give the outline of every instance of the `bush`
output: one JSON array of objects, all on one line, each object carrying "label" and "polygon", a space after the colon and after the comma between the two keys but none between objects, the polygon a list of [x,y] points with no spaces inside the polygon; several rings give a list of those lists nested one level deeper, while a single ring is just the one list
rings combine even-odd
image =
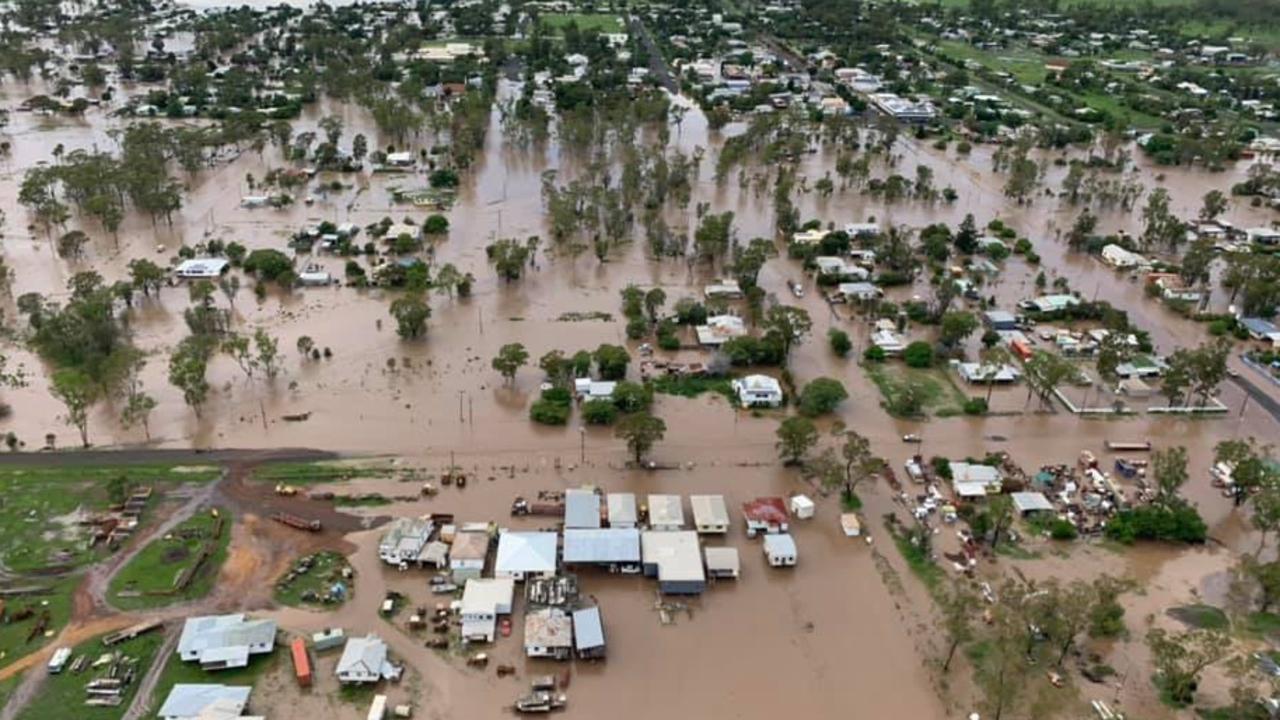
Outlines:
[{"label": "bush", "polygon": [[612,400],[603,398],[588,400],[582,407],[582,416],[585,423],[595,425],[611,425],[616,419],[619,411]]},{"label": "bush", "polygon": [[1067,541],[1076,539],[1078,535],[1077,527],[1067,519],[1059,518],[1053,521],[1050,526],[1050,535],[1052,539]]},{"label": "bush", "polygon": [[988,409],[988,404],[985,398],[979,397],[974,397],[966,400],[962,407],[964,414],[971,415],[982,415],[987,413]]},{"label": "bush", "polygon": [[907,346],[903,352],[903,359],[908,366],[914,368],[927,368],[932,366],[934,361],[934,354],[932,345],[925,341],[914,341]]},{"label": "bush", "polygon": [[422,226],[423,232],[430,234],[442,234],[448,231],[449,227],[448,219],[444,216],[439,214],[434,214],[426,218]]},{"label": "bush", "polygon": [[799,408],[801,414],[812,417],[832,412],[849,395],[841,382],[830,378],[820,377],[807,384],[800,393]]},{"label": "bush", "polygon": [[1137,540],[1153,540],[1199,544],[1205,543],[1208,528],[1193,506],[1183,503],[1171,506],[1149,505],[1122,511],[1108,522],[1105,532],[1108,538],[1130,545]]},{"label": "bush", "polygon": [[828,336],[831,349],[835,355],[842,358],[846,357],[852,349],[852,342],[847,333],[842,330],[834,329],[829,330]]},{"label": "bush", "polygon": [[607,380],[621,380],[625,378],[630,357],[624,347],[606,344],[601,344],[593,355],[602,379]]},{"label": "bush", "polygon": [[623,412],[632,413],[644,410],[652,403],[652,390],[646,386],[633,382],[623,381],[616,385],[612,398],[612,404]]},{"label": "bush", "polygon": [[563,388],[550,388],[542,393],[540,399],[534,402],[530,409],[530,417],[535,422],[547,425],[566,425],[571,414],[572,396],[568,390]]},{"label": "bush", "polygon": [[292,263],[286,255],[278,250],[272,249],[259,249],[251,251],[245,260],[243,266],[245,270],[262,280],[269,281],[279,280],[283,276],[292,271]]},{"label": "bush", "polygon": [[871,345],[864,351],[863,356],[866,361],[877,363],[883,363],[887,358],[887,353],[881,346]]},{"label": "bush", "polygon": [[771,338],[757,338],[748,336],[730,339],[721,346],[721,351],[728,359],[731,364],[735,366],[766,365],[780,365],[783,360],[782,344]]},{"label": "bush", "polygon": [[642,338],[648,333],[648,321],[643,317],[637,316],[628,321],[625,331],[628,338],[634,340]]}]

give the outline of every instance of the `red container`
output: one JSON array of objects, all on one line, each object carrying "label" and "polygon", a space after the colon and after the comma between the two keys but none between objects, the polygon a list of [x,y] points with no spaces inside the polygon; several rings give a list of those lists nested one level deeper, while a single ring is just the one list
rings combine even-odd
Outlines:
[{"label": "red container", "polygon": [[291,648],[291,652],[297,680],[301,687],[310,687],[312,680],[312,671],[310,661],[307,652],[305,641],[301,638],[296,638],[292,643]]}]

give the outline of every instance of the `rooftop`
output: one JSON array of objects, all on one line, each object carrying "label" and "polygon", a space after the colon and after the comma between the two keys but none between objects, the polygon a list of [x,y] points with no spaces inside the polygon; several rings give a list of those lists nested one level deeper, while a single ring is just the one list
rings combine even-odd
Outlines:
[{"label": "rooftop", "polygon": [[651,526],[662,526],[683,527],[684,523],[683,507],[680,495],[660,494],[650,494],[648,498],[649,520]]},{"label": "rooftop", "polygon": [[640,561],[640,537],[639,530],[632,528],[618,528],[596,529],[566,528],[564,535],[563,559],[565,563],[634,563]]},{"label": "rooftop", "polygon": [[524,643],[526,647],[556,648],[565,647],[570,647],[572,643],[572,621],[569,615],[563,610],[556,608],[546,608],[526,613],[525,622],[525,638]]},{"label": "rooftop", "polygon": [[554,572],[556,568],[558,537],[556,532],[527,532],[505,531],[500,536],[494,568],[496,572],[540,573]]},{"label": "rooftop", "polygon": [[601,524],[601,499],[599,494],[587,489],[568,489],[565,494],[565,520],[564,524],[566,528],[599,528]]},{"label": "rooftop", "polygon": [[657,565],[659,582],[704,581],[705,576],[699,542],[696,532],[690,531],[646,531],[641,536],[643,558],[646,565]]},{"label": "rooftop", "polygon": [[780,497],[762,497],[743,503],[743,513],[747,520],[753,522],[766,523],[772,525],[782,525],[788,523],[788,515],[785,501]]},{"label": "rooftop", "polygon": [[232,686],[217,684],[180,684],[174,685],[158,712],[158,716],[164,718],[195,718],[217,720],[224,718],[239,718],[247,705],[252,688],[247,686]]}]

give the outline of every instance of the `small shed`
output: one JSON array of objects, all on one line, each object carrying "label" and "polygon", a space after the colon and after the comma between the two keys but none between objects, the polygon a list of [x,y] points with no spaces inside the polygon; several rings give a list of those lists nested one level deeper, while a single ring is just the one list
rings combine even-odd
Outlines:
[{"label": "small shed", "polygon": [[799,519],[809,519],[813,517],[816,510],[816,506],[812,499],[801,493],[790,498],[789,503],[790,511],[793,516]]},{"label": "small shed", "polygon": [[1050,513],[1054,512],[1054,507],[1043,493],[1036,491],[1012,492],[1011,499],[1016,510],[1022,517],[1040,513]]},{"label": "small shed", "polygon": [[312,645],[315,651],[319,652],[340,647],[344,645],[346,638],[343,628],[330,628],[312,634]]},{"label": "small shed", "polygon": [[763,551],[771,567],[793,567],[797,561],[797,549],[793,537],[788,533],[775,533],[764,536]]},{"label": "small shed", "polygon": [[573,611],[572,618],[575,653],[579,659],[602,659],[606,653],[605,639],[601,616],[598,606],[594,606]]},{"label": "small shed", "polygon": [[704,551],[707,573],[710,577],[720,579],[737,579],[740,574],[740,560],[738,550],[732,547],[707,547]]},{"label": "small shed", "polygon": [[690,499],[696,531],[701,534],[723,534],[727,532],[729,525],[729,515],[723,495],[692,495]]}]

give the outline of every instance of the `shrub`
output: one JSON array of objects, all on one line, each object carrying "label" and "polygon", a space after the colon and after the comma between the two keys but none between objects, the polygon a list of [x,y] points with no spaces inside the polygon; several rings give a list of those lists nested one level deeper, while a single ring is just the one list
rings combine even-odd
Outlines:
[{"label": "shrub", "polygon": [[1130,545],[1137,540],[1153,540],[1200,544],[1205,542],[1207,535],[1207,526],[1193,506],[1181,503],[1170,506],[1147,505],[1122,511],[1109,521],[1105,531],[1108,538]]},{"label": "shrub", "polygon": [[595,425],[611,425],[616,419],[619,411],[612,400],[603,398],[591,399],[582,405],[582,416],[585,423]]},{"label": "shrub", "polygon": [[449,227],[448,219],[444,216],[439,214],[434,214],[426,218],[422,226],[423,232],[430,234],[442,234],[448,231]]},{"label": "shrub", "polygon": [[1050,535],[1052,539],[1065,541],[1077,539],[1078,533],[1075,525],[1068,520],[1062,518],[1058,518],[1053,521],[1050,526]]},{"label": "shrub", "polygon": [[932,366],[934,361],[934,354],[932,345],[925,341],[914,341],[907,346],[903,352],[903,359],[908,366],[914,368],[927,368]]},{"label": "shrub", "polygon": [[842,330],[834,329],[829,330],[828,336],[831,349],[835,355],[842,358],[846,357],[852,349],[852,342],[847,333]]},{"label": "shrub", "polygon": [[633,382],[623,381],[616,385],[612,398],[612,404],[623,412],[630,413],[642,411],[648,407],[652,400],[652,391],[649,387]]},{"label": "shrub", "polygon": [[540,399],[534,402],[530,409],[530,417],[535,422],[548,425],[566,425],[571,414],[572,396],[566,388],[550,388],[542,393]]},{"label": "shrub", "polygon": [[278,280],[292,270],[292,263],[288,257],[279,250],[271,249],[260,249],[251,251],[245,260],[243,266],[245,270],[262,280],[271,281]]},{"label": "shrub", "polygon": [[637,316],[628,321],[625,331],[628,338],[634,340],[642,338],[648,333],[648,322],[643,316]]},{"label": "shrub", "polygon": [[863,356],[866,361],[877,363],[884,362],[887,358],[887,353],[882,347],[875,345],[870,346],[864,351]]},{"label": "shrub", "polygon": [[985,398],[979,397],[974,397],[966,400],[963,405],[963,413],[969,415],[984,415],[988,410],[988,404]]},{"label": "shrub", "polygon": [[621,380],[625,377],[630,358],[624,347],[606,344],[601,344],[593,355],[601,376],[605,380]]},{"label": "shrub", "polygon": [[841,382],[827,377],[820,377],[807,384],[800,393],[799,404],[799,409],[802,414],[812,417],[832,412],[849,395]]}]

